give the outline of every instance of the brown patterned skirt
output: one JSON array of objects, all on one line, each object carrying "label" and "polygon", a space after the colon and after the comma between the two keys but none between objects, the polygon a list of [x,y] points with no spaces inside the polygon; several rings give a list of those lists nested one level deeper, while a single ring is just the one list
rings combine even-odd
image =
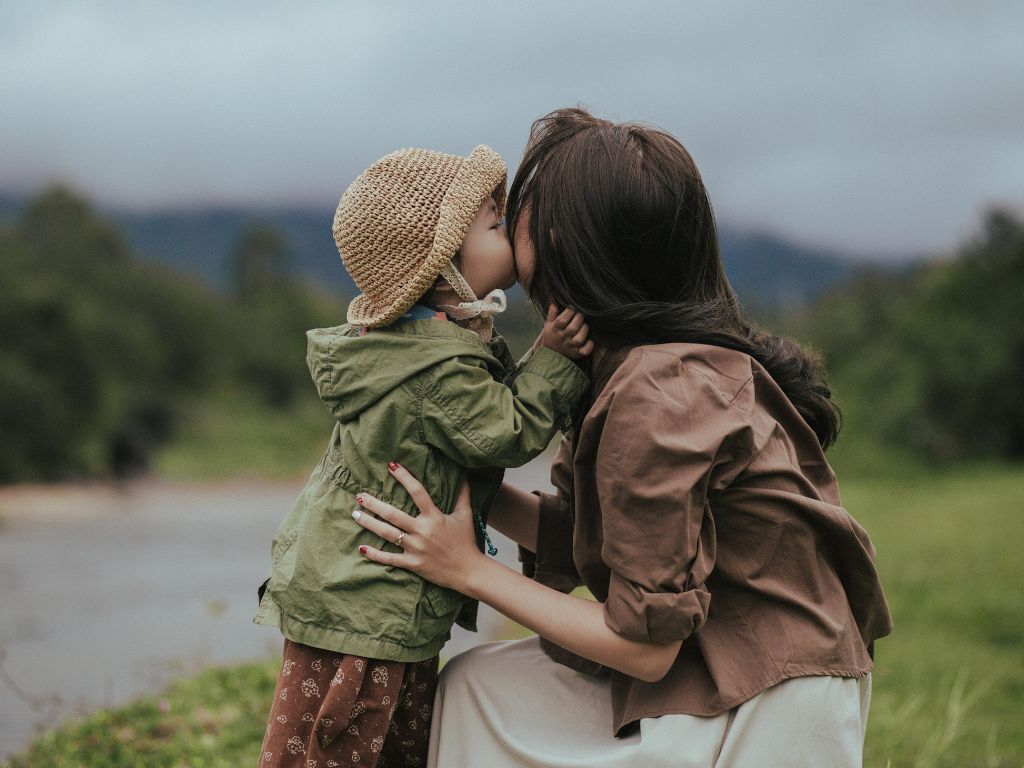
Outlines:
[{"label": "brown patterned skirt", "polygon": [[283,660],[260,757],[259,768],[328,768],[356,766],[360,768],[392,768],[408,766],[425,766],[438,665],[437,657],[421,662],[406,663],[372,659],[322,650],[285,639]]}]

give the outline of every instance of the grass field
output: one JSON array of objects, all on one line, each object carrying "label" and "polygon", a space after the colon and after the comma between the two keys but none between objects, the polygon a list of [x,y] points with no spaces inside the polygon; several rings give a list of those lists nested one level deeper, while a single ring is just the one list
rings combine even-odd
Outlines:
[{"label": "grass field", "polygon": [[1021,498],[1024,487],[1024,467],[976,466],[939,474],[918,470],[853,480],[844,484],[844,503],[868,528],[877,546],[879,565],[895,619],[895,633],[877,644],[875,687],[867,743],[870,765],[917,766],[1021,766],[1024,762],[1024,564],[1019,545],[1024,539],[1024,517]]},{"label": "grass field", "polygon": [[305,476],[312,470],[329,440],[333,424],[330,414],[310,386],[310,391],[287,409],[268,408],[250,395],[235,391],[222,392],[197,402],[186,415],[175,440],[160,451],[155,458],[153,469],[161,478],[174,481],[206,480],[242,475],[271,479]]},{"label": "grass field", "polygon": [[[1024,766],[1024,560],[1018,550],[1024,534],[1021,494],[1024,489],[1024,467],[999,465],[962,466],[938,472],[888,456],[845,451],[836,454],[846,506],[870,531],[897,626],[893,635],[877,643],[874,694],[864,762],[869,766],[989,766],[997,768]],[[274,661],[228,669],[216,669],[175,685],[162,695],[116,711],[104,711],[50,734],[9,764],[10,768],[141,766],[254,766],[276,673]]]}]

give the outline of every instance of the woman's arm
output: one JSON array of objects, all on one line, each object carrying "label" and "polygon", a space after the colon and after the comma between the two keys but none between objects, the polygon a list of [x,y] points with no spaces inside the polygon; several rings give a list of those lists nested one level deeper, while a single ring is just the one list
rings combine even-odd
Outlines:
[{"label": "woman's arm", "polygon": [[[679,652],[681,640],[659,645],[633,641],[622,637],[606,625],[602,604],[555,591],[517,573],[482,554],[476,547],[468,488],[464,483],[452,515],[442,514],[423,487],[403,468],[394,464],[390,469],[395,478],[407,489],[420,510],[420,515],[414,518],[367,494],[358,497],[359,504],[382,519],[355,510],[353,516],[359,524],[390,542],[396,542],[402,533],[400,554],[366,547],[359,549],[365,557],[378,563],[408,569],[437,584],[447,586],[487,603],[503,614],[572,652],[645,681],[657,681],[666,674]],[[511,494],[513,507],[517,498],[526,503],[524,498]]]},{"label": "woman's arm", "polygon": [[656,682],[666,674],[678,655],[682,640],[660,645],[637,642],[623,638],[605,624],[603,604],[562,593],[542,585],[508,568],[496,560],[481,557],[481,562],[469,570],[466,581],[460,591],[490,605],[504,615],[573,653],[647,682]]},{"label": "woman's arm", "polygon": [[526,492],[505,481],[494,498],[488,517],[489,524],[521,546],[532,552],[536,552],[537,533],[539,521],[540,500],[536,495]]}]

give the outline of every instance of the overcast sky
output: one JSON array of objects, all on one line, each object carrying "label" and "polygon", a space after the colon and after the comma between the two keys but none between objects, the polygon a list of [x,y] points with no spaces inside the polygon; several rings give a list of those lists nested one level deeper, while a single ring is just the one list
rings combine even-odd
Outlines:
[{"label": "overcast sky", "polygon": [[947,251],[976,230],[981,210],[996,202],[1024,209],[1024,3],[1020,2],[726,2],[462,2],[439,0],[428,2],[51,2],[43,0],[0,5],[0,190],[25,192],[57,179],[69,182],[104,204],[142,208],[234,204],[310,204],[331,208],[354,175],[379,156],[400,146],[424,146],[462,154],[487,142],[516,166],[532,120],[557,107],[582,103],[604,118],[652,122],[674,133],[696,157],[722,222],[766,229],[812,244],[884,255]]}]

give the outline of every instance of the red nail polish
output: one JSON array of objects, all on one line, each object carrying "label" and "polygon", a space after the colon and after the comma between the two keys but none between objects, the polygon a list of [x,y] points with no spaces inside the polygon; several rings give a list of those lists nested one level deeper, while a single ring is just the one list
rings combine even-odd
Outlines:
[{"label": "red nail polish", "polygon": [[360,555],[361,554],[365,555],[367,551],[367,546],[363,545],[362,544],[359,548]]},{"label": "red nail polish", "polygon": [[389,469],[392,471],[398,470],[399,466],[396,462],[392,461],[391,460],[388,464]]},{"label": "red nail polish", "polygon": [[364,499],[365,498],[361,495],[356,495],[356,500],[358,504],[363,505]]}]

